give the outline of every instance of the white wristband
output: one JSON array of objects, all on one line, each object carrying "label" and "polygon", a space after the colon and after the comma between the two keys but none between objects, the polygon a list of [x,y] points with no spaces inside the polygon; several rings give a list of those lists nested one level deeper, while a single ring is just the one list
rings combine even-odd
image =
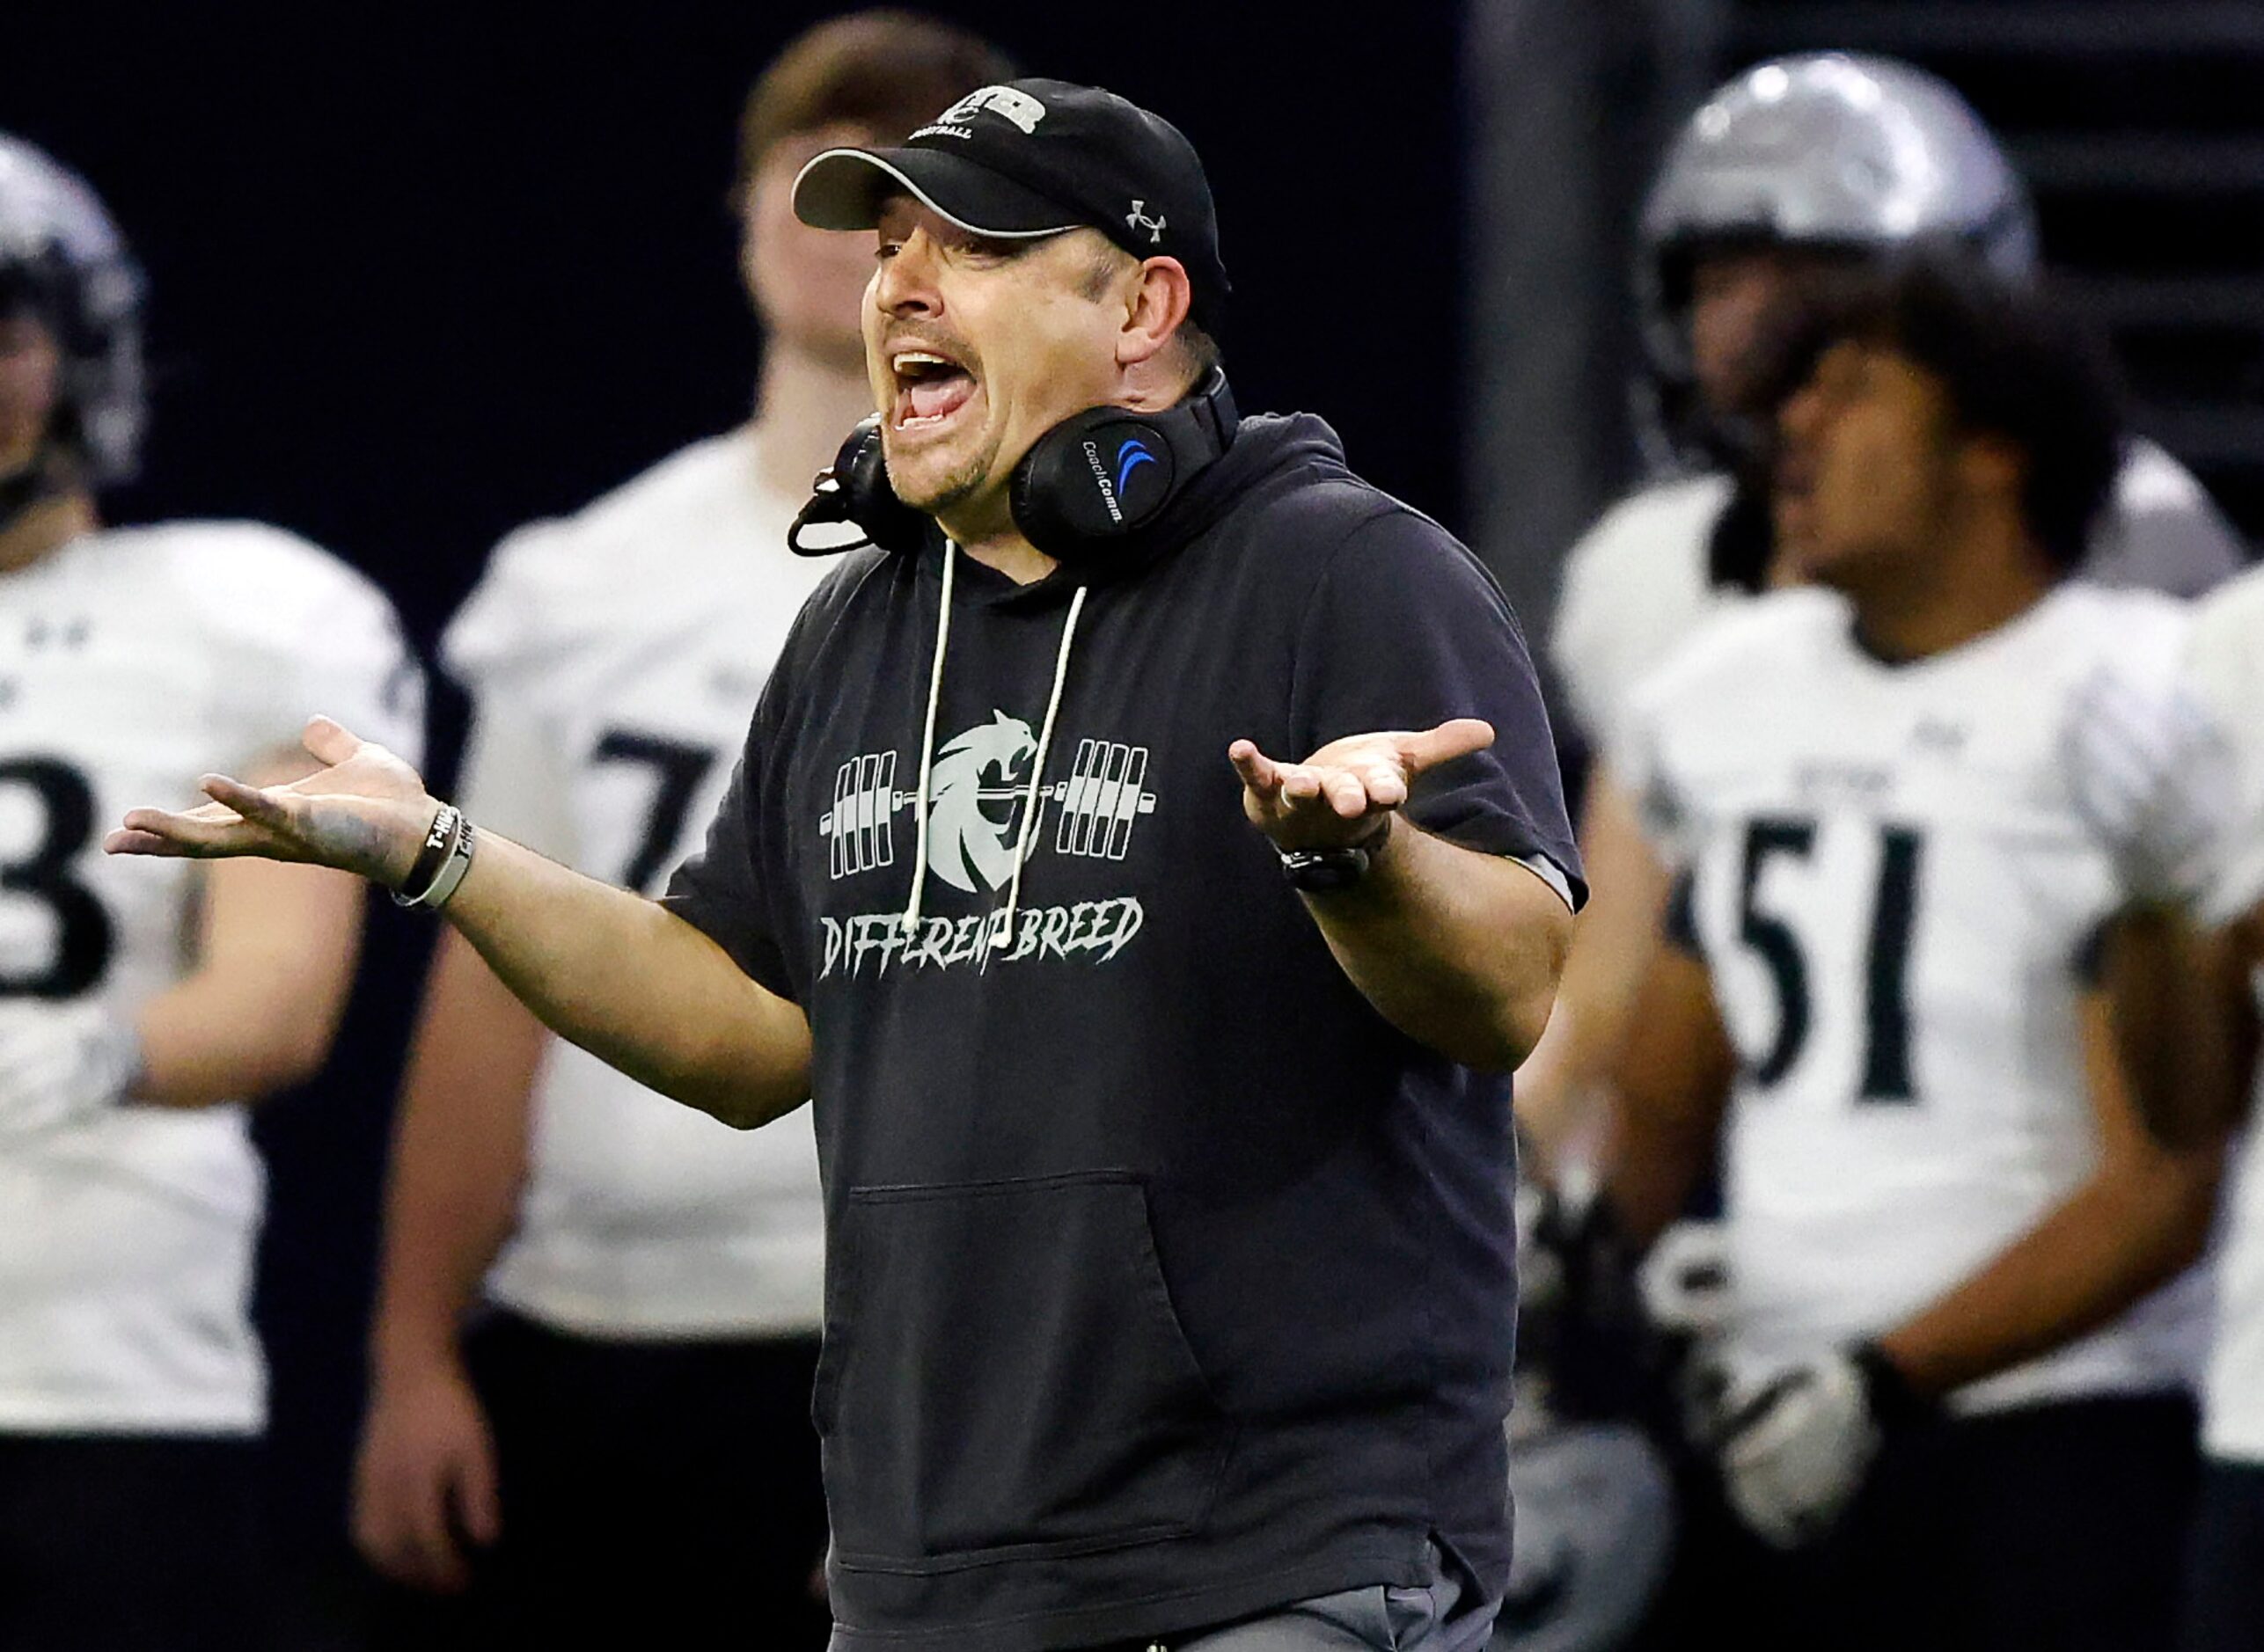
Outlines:
[{"label": "white wristband", "polygon": [[455,812],[452,831],[440,866],[424,889],[414,894],[396,892],[392,897],[399,905],[436,910],[443,909],[467,874],[474,850],[475,832],[471,822],[458,812]]},{"label": "white wristband", "polygon": [[462,821],[460,831],[439,874],[418,903],[436,911],[445,906],[468,873],[475,846],[475,830],[469,818]]}]

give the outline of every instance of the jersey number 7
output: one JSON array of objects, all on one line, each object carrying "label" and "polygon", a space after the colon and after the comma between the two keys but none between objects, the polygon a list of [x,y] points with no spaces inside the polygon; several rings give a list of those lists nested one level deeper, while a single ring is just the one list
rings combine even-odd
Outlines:
[{"label": "jersey number 7", "polygon": [[606,731],[591,754],[592,763],[621,762],[648,765],[655,773],[655,790],[640,842],[619,875],[621,887],[648,894],[669,866],[670,854],[681,836],[691,804],[718,756],[714,749],[638,731],[616,728]]}]

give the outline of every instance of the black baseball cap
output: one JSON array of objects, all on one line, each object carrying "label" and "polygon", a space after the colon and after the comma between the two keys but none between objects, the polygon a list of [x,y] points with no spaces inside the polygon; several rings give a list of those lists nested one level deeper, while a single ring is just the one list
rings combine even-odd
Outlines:
[{"label": "black baseball cap", "polygon": [[815,228],[844,230],[873,229],[884,198],[906,192],[963,229],[993,238],[1035,238],[1080,227],[1093,227],[1134,257],[1170,256],[1183,265],[1191,281],[1194,324],[1219,337],[1230,287],[1219,251],[1215,210],[1205,171],[1191,144],[1176,127],[1112,92],[1057,80],[1028,78],[977,89],[895,147],[834,149],[816,156],[797,177],[792,202],[798,218]]}]

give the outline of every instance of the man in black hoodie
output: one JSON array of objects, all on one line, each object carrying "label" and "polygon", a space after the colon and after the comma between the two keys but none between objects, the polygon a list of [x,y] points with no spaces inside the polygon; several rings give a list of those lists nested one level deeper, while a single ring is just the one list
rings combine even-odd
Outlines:
[{"label": "man in black hoodie", "polygon": [[326,770],[296,787],[260,790],[213,776],[202,809],[130,814],[114,852],[310,859],[360,871],[449,917],[551,1027],[655,1088],[744,1128],[814,1100],[829,1218],[825,1344],[814,1405],[824,1445],[837,1647],[1013,1652],[1130,1643],[1225,1652],[1365,1645],[1456,1652],[1483,1645],[1509,1563],[1504,1437],[1513,1298],[1508,1072],[1539,1036],[1581,888],[1540,699],[1516,623],[1483,568],[1438,525],[1356,479],[1318,419],[1236,419],[1215,362],[1227,289],[1202,168],[1176,129],[1106,92],[1039,79],[982,89],[894,150],[829,151],[798,180],[795,210],[818,226],[878,231],[865,340],[879,413],[824,497],[873,537],[810,600],[773,674],[707,848],[657,903],[575,876],[461,820],[395,757],[319,719],[307,741]]}]

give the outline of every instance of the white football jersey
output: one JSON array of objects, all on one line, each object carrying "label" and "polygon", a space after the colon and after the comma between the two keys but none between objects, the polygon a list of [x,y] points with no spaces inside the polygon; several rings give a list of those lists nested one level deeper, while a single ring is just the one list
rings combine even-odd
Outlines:
[{"label": "white football jersey", "polygon": [[[296,754],[305,719],[319,711],[416,760],[421,741],[422,684],[377,588],[327,554],[285,532],[253,523],[203,523],[99,531],[0,580],[0,991],[74,1003],[95,998],[124,1018],[188,973],[200,869],[194,861],[104,856],[100,840],[131,807],[192,805],[203,772],[242,773],[274,754]],[[253,1250],[262,1212],[263,1180],[240,1105],[194,1109],[127,1106],[70,1126],[0,1140],[0,1431],[251,1433],[264,1422],[264,1370],[247,1317]]]},{"label": "white football jersey", "polygon": [[[832,565],[788,552],[784,536],[801,502],[763,486],[752,435],[745,430],[694,444],[570,518],[527,527],[507,538],[443,642],[444,659],[479,705],[464,804],[474,820],[606,881],[657,893],[677,865],[700,846],[744,746],[753,706],[801,604]],[[531,1171],[518,1226],[487,1283],[493,1297],[539,1320],[589,1334],[626,1336],[815,1334],[822,1320],[822,1209],[810,1109],[744,1133],[658,1096],[576,1048],[551,1040],[539,1082]]]},{"label": "white football jersey", "polygon": [[[2197,616],[2190,654],[2191,679],[2226,742],[2235,778],[2232,808],[2213,865],[2205,915],[2220,922],[2264,903],[2264,569],[2253,570],[2209,599]],[[2207,1378],[2204,1438],[2209,1451],[2217,1457],[2264,1465],[2264,1071],[2260,1071],[2248,1136],[2230,1181],[2224,1212],[2225,1232],[2218,1262],[2217,1341]],[[2260,1012],[2264,1014],[2264,971],[2256,980]]]},{"label": "white football jersey", "polygon": [[[2163,776],[2194,724],[2174,715],[2187,610],[2165,597],[2068,585],[1998,631],[1925,661],[1888,666],[1856,645],[1843,602],[1816,589],[1779,593],[1726,614],[1638,691],[1616,776],[1638,798],[1663,857],[1688,874],[1677,924],[1708,960],[1718,1005],[1740,1060],[1725,1144],[1734,1349],[1761,1360],[1795,1357],[1889,1329],[1979,1269],[2088,1179],[2099,1154],[2077,1031],[2086,956],[2105,924],[2133,901],[2189,890],[2196,876],[2197,833],[2159,807]],[[2205,1336],[2206,1282],[2188,1275],[2099,1334],[1961,1392],[1955,1402],[1975,1409],[2075,1393],[2152,1389],[2189,1380]],[[2120,715],[2084,714],[2111,697]]]},{"label": "white football jersey", "polygon": [[1569,703],[1572,720],[1594,744],[1617,730],[1632,689],[1714,614],[1747,599],[1743,590],[1710,582],[1710,536],[1733,493],[1728,476],[1716,472],[1668,481],[1641,489],[1613,506],[1567,553],[1550,640],[1550,661]]},{"label": "white football jersey", "polygon": [[[1710,582],[1712,532],[1733,493],[1728,477],[1718,472],[1664,482],[1638,491],[1609,509],[1567,554],[1550,642],[1550,661],[1568,698],[1572,719],[1593,743],[1612,736],[1632,689],[1713,614],[1749,599],[1744,590]],[[2195,596],[2241,565],[2242,546],[2198,482],[2158,446],[2134,442],[2082,573],[2099,583]]]}]

